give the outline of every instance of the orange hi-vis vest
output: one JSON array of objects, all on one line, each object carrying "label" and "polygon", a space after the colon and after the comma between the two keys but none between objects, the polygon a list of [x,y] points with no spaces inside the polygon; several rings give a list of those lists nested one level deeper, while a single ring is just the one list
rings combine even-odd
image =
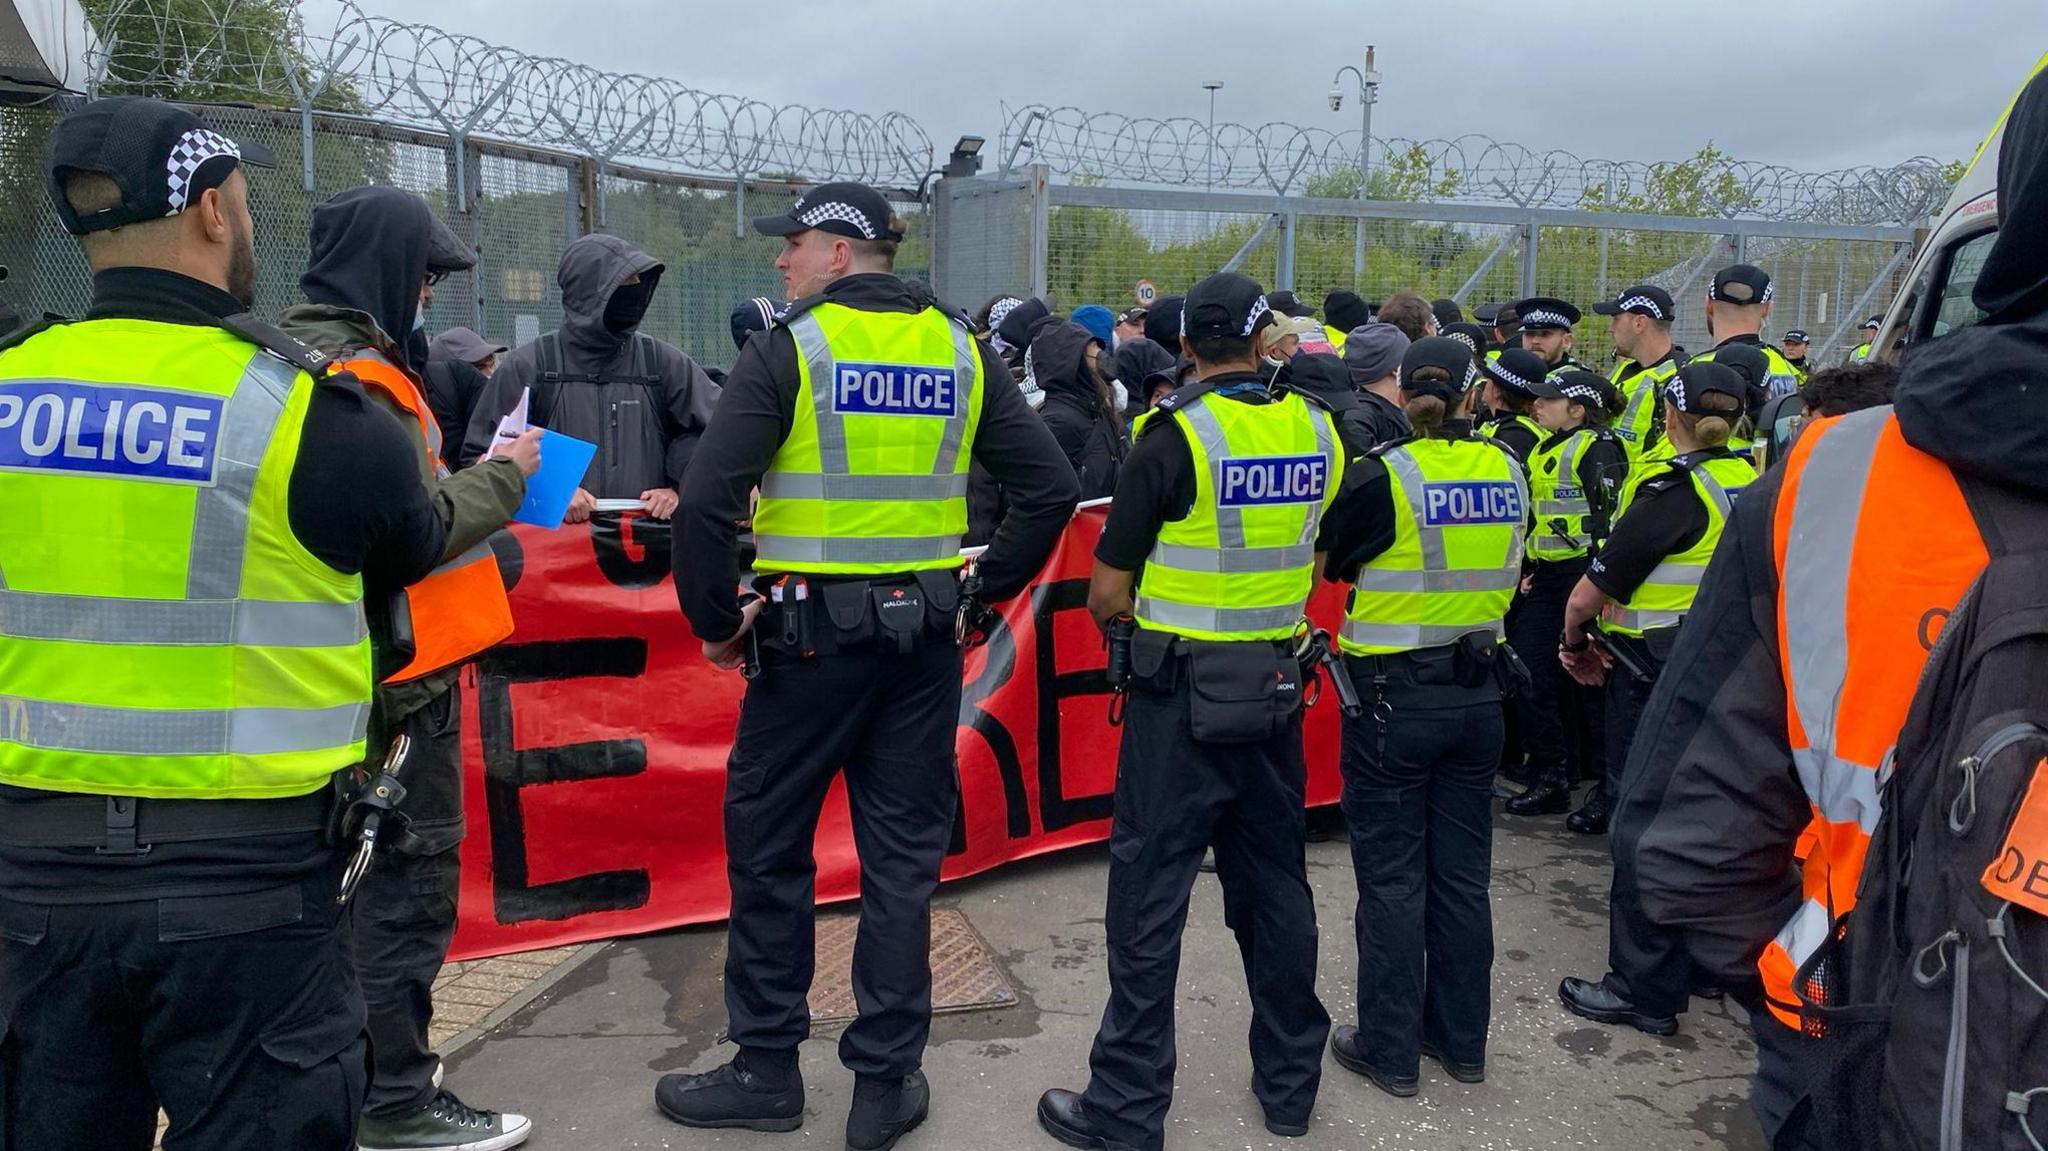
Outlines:
[{"label": "orange hi-vis vest", "polygon": [[[481,543],[446,561],[421,580],[405,589],[415,646],[414,660],[384,681],[388,684],[402,683],[463,662],[509,637],[514,629],[508,595],[494,554],[487,543]],[[440,429],[417,382],[376,352],[363,351],[338,366],[412,415],[423,434],[428,459],[439,477],[450,474],[442,462]]]},{"label": "orange hi-vis vest", "polygon": [[1780,657],[1786,686],[1788,741],[1814,816],[1803,838],[1803,903],[1758,960],[1768,1006],[1782,1023],[1811,1035],[1822,1034],[1821,1022],[1802,1013],[1801,1004],[1831,1002],[1827,978],[1810,962],[1825,943],[1839,935],[1853,906],[1899,735],[1941,626],[1990,558],[1958,481],[1943,462],[1908,445],[1888,405],[1810,424],[1788,458],[1774,523]]}]

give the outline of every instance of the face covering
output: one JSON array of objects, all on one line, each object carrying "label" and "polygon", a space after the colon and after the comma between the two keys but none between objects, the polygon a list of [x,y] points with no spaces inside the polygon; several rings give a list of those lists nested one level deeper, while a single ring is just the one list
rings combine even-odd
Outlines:
[{"label": "face covering", "polygon": [[644,281],[635,284],[622,285],[615,290],[605,309],[604,322],[606,329],[616,334],[623,334],[637,329],[650,307],[653,284]]},{"label": "face covering", "polygon": [[1113,403],[1115,411],[1121,414],[1128,409],[1129,395],[1124,384],[1120,381],[1112,381]]}]

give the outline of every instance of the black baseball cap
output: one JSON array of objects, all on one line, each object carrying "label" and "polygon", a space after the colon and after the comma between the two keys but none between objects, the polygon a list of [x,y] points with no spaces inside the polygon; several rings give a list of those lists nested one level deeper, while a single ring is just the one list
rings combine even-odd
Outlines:
[{"label": "black baseball cap", "polygon": [[1668,292],[1654,284],[1638,284],[1625,289],[1613,300],[1596,303],[1592,308],[1593,313],[1615,317],[1624,313],[1642,315],[1660,321],[1673,321],[1678,317],[1675,302]]},{"label": "black baseball cap", "polygon": [[1134,324],[1143,327],[1148,314],[1148,309],[1143,306],[1132,306],[1117,314],[1116,319],[1117,324]]},{"label": "black baseball cap", "polygon": [[1773,296],[1772,282],[1768,274],[1754,265],[1736,264],[1723,269],[1715,274],[1710,292],[1711,300],[1741,305],[1754,305],[1770,301]]},{"label": "black baseball cap", "polygon": [[1733,368],[1714,361],[1693,361],[1682,368],[1664,385],[1664,394],[1681,412],[1710,411],[1704,398],[1711,393],[1727,396],[1736,402],[1732,409],[1725,409],[1718,414],[1739,415],[1746,409],[1747,387],[1741,374]]},{"label": "black baseball cap", "polygon": [[1431,305],[1432,313],[1436,319],[1440,330],[1465,321],[1461,305],[1455,300],[1448,298],[1440,298],[1433,301]]},{"label": "black baseball cap", "polygon": [[1236,273],[1218,273],[1199,282],[1188,291],[1181,312],[1181,334],[1191,341],[1212,338],[1248,339],[1274,321],[1270,304],[1261,286],[1249,277]]},{"label": "black baseball cap", "polygon": [[[66,231],[77,236],[180,214],[206,191],[220,187],[240,165],[274,168],[276,158],[260,144],[239,142],[207,126],[199,117],[180,107],[144,97],[115,97],[93,101],[65,116],[54,129],[48,147],[46,168],[53,204]],[[62,187],[66,173],[96,173],[110,178],[122,192],[120,204],[82,216],[73,210]]]},{"label": "black baseball cap", "polygon": [[1803,329],[1794,328],[1785,332],[1782,340],[1787,343],[1811,343],[1809,333]]},{"label": "black baseball cap", "polygon": [[1615,411],[1621,407],[1621,397],[1612,384],[1596,373],[1581,369],[1567,369],[1549,374],[1530,389],[1538,397],[1565,398],[1609,412]]},{"label": "black baseball cap", "polygon": [[901,241],[904,235],[890,227],[892,212],[886,198],[871,186],[853,182],[834,182],[807,191],[785,215],[755,218],[753,225],[757,231],[770,236],[790,236],[810,229],[854,239]]},{"label": "black baseball cap", "polygon": [[[1434,396],[1454,406],[1475,381],[1474,355],[1464,342],[1450,337],[1425,337],[1409,346],[1402,359],[1399,372],[1400,389],[1410,394]],[[1436,367],[1444,370],[1449,378],[1445,380],[1418,381],[1414,378],[1416,371],[1426,367]]]},{"label": "black baseball cap", "polygon": [[1568,330],[1582,319],[1579,308],[1561,299],[1550,297],[1535,297],[1520,301],[1512,306],[1520,326],[1525,331]]},{"label": "black baseball cap", "polygon": [[1492,327],[1498,314],[1504,305],[1497,303],[1487,303],[1474,308],[1472,315],[1475,322]]},{"label": "black baseball cap", "polygon": [[1269,302],[1274,311],[1292,317],[1301,318],[1315,316],[1315,309],[1302,303],[1292,291],[1283,290],[1269,294]]},{"label": "black baseball cap", "polygon": [[1871,316],[1862,326],[1864,329],[1874,331],[1881,329],[1882,325],[1882,316]]},{"label": "black baseball cap", "polygon": [[1468,346],[1474,357],[1481,355],[1491,344],[1491,337],[1489,332],[1474,323],[1454,323],[1443,328],[1440,334],[1444,337],[1450,338]]},{"label": "black baseball cap", "polygon": [[1524,348],[1511,347],[1502,350],[1499,355],[1485,359],[1481,371],[1506,391],[1524,397],[1534,398],[1538,393],[1535,389],[1545,379],[1547,368],[1542,359]]}]

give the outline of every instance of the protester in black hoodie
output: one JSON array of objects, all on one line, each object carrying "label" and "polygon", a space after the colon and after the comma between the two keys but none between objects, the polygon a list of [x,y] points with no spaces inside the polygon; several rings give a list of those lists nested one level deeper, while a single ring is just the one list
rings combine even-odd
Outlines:
[{"label": "protester in black hoodie", "polygon": [[[720,389],[688,354],[638,331],[665,267],[624,239],[607,234],[580,237],[565,250],[558,273],[565,319],[559,329],[513,351],[493,374],[472,418],[462,454],[467,464],[489,449],[499,421],[514,409],[523,390],[531,388],[530,423],[597,444],[597,452],[569,511],[570,522],[587,520],[596,499],[638,499],[656,518],[667,519],[676,510],[678,485],[715,405]],[[550,345],[560,349],[559,380],[547,380],[541,358]]]},{"label": "protester in black hoodie", "polygon": [[1176,360],[1175,354],[1148,337],[1136,337],[1124,341],[1113,352],[1114,378],[1123,385],[1127,398],[1127,414],[1147,408],[1145,381],[1156,372],[1171,372]]},{"label": "protester in black hoodie", "polygon": [[998,324],[996,334],[1000,340],[994,344],[1003,355],[1014,375],[1021,377],[1024,372],[1026,354],[1040,326],[1054,319],[1050,307],[1043,299],[1029,298],[1009,309]]},{"label": "protester in black hoodie", "polygon": [[1031,369],[1046,398],[1038,412],[1065,454],[1080,483],[1082,501],[1112,496],[1128,442],[1122,422],[1114,408],[1111,390],[1096,368],[1101,350],[1101,342],[1080,325],[1067,321],[1042,325],[1028,350]]},{"label": "protester in black hoodie", "polygon": [[[1802,897],[1793,846],[1814,815],[1788,746],[1787,694],[1781,666],[1774,522],[1786,469],[1774,468],[1734,502],[1721,544],[1645,713],[1627,765],[1613,833],[1615,899],[1633,893],[1653,921],[1685,929],[1695,965],[1727,986],[1755,985],[1757,952],[1783,928]],[[1896,422],[1906,442],[1941,461],[1966,485],[1993,485],[2025,500],[2048,502],[2048,391],[2038,383],[2048,359],[2048,148],[2048,74],[2032,81],[2010,113],[1998,165],[2001,229],[1973,289],[1973,300],[1987,315],[1980,324],[1908,348],[1894,394]],[[1769,1139],[1786,1127],[1817,1060],[1816,1046],[1760,1009],[1753,1013],[1760,1061],[1752,1098]],[[1868,491],[1861,522],[1886,523],[1881,490]],[[1894,513],[1888,531],[1915,532],[1908,518]],[[1795,1125],[1778,1146],[1802,1146]]]}]

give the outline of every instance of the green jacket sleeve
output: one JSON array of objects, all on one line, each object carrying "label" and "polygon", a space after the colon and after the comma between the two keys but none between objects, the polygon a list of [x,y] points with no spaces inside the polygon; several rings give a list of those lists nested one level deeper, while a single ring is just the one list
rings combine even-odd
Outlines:
[{"label": "green jacket sleeve", "polygon": [[443,477],[438,475],[416,420],[373,388],[367,394],[397,417],[419,450],[422,480],[439,515],[447,529],[447,541],[442,558],[444,562],[471,549],[505,526],[525,498],[526,478],[514,462],[504,457],[480,461],[467,470]]}]

